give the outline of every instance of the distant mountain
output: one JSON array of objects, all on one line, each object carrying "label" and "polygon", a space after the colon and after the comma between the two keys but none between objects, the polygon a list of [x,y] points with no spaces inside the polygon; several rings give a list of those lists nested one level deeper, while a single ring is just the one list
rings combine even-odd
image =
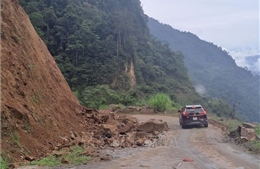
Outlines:
[{"label": "distant mountain", "polygon": [[249,56],[245,57],[245,62],[246,66],[253,74],[260,75],[260,55],[256,55],[252,56]]},{"label": "distant mountain", "polygon": [[247,64],[254,65],[258,60],[259,58],[260,60],[260,55],[255,55],[253,56],[247,56],[246,59]]},{"label": "distant mountain", "polygon": [[184,54],[184,60],[185,64],[188,69],[189,75],[195,87],[199,86],[199,88],[203,87],[203,94],[211,97],[224,99],[231,105],[235,105],[235,107],[238,112],[238,117],[248,121],[260,121],[259,114],[260,116],[259,95],[259,76],[255,76],[249,71],[243,68],[237,66],[235,62],[229,54],[220,47],[200,39],[194,34],[187,32],[183,32],[173,28],[167,24],[163,24],[156,20],[148,17],[148,24],[151,34],[160,40],[167,42],[172,50],[179,51]]}]

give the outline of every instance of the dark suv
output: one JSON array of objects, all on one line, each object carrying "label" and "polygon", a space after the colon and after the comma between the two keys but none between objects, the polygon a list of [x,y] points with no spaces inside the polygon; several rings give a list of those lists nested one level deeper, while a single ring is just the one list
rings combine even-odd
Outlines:
[{"label": "dark suv", "polygon": [[204,127],[208,127],[207,113],[205,109],[200,105],[187,105],[177,112],[180,112],[179,116],[179,120],[180,124],[182,127],[183,128],[190,125],[203,125]]}]

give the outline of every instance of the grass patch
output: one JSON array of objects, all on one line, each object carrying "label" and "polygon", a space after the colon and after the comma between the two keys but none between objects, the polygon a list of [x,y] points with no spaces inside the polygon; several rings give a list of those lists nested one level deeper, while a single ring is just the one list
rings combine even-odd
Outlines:
[{"label": "grass patch", "polygon": [[257,136],[260,136],[260,124],[257,124],[256,128],[255,126],[255,131]]},{"label": "grass patch", "polygon": [[2,154],[0,157],[0,168],[3,169],[8,169],[8,160],[7,159],[2,157]]},{"label": "grass patch", "polygon": [[61,158],[59,157],[60,158],[56,158],[53,154],[49,156],[37,161],[33,161],[29,164],[34,165],[47,166],[54,167],[52,166],[57,166],[62,164],[61,162]]},{"label": "grass patch", "polygon": [[[250,142],[246,143],[246,146],[248,146],[249,150],[254,151],[252,152],[260,153],[260,141],[258,140],[254,140],[252,141],[248,141]],[[255,132],[258,137],[260,136],[260,124],[257,124],[255,128]]]},{"label": "grass patch", "polygon": [[87,163],[90,159],[91,161],[91,157],[87,156],[81,156],[80,154],[84,152],[84,148],[80,146],[75,146],[71,147],[71,152],[69,153],[63,153],[65,154],[59,157],[55,157],[54,154],[49,155],[49,156],[44,158],[40,160],[31,162],[31,165],[35,165],[46,166],[52,167],[60,165],[62,165],[62,160],[63,158],[67,160],[69,163],[70,164],[76,165],[83,164]]},{"label": "grass patch", "polygon": [[228,131],[232,131],[237,129],[239,127],[237,126],[242,126],[242,122],[238,121],[239,120],[230,119],[226,119],[223,121],[224,123],[227,127]]},{"label": "grass patch", "polygon": [[260,153],[260,144],[259,140],[255,140],[247,142],[245,144],[247,148],[251,151],[255,152],[256,153]]},{"label": "grass patch", "polygon": [[70,160],[71,164],[81,164],[85,163],[91,159],[89,156],[80,156],[81,152],[82,154],[84,150],[82,147],[78,146],[74,146],[73,148],[72,146],[72,153],[69,154],[65,157],[69,162]]},{"label": "grass patch", "polygon": [[229,133],[231,131],[236,130],[238,126],[242,126],[242,122],[238,120],[234,119],[225,118],[216,116],[215,114],[208,114],[208,118],[214,121],[218,121],[217,122],[222,124],[222,125],[227,127],[227,131],[225,132]]}]

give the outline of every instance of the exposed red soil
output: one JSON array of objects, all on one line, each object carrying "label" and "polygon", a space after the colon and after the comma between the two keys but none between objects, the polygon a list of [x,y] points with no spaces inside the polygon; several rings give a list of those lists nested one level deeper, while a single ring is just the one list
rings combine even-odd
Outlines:
[{"label": "exposed red soil", "polygon": [[[110,146],[115,147],[124,147],[141,146],[151,139],[158,137],[159,133],[168,129],[167,125],[162,121],[151,120],[146,123],[138,124],[137,119],[127,115],[119,115],[110,111],[99,112],[81,106],[71,90],[53,58],[44,43],[36,33],[28,17],[16,0],[2,0],[1,7],[2,8],[1,15],[1,85],[1,154],[9,159],[11,163],[21,162],[27,160],[31,161],[43,157],[56,150],[72,146],[76,144],[84,144],[88,146],[84,154],[89,155],[93,152],[93,148],[106,147]],[[148,112],[152,111],[149,108]],[[154,129],[152,132],[150,128]],[[147,110],[141,110],[146,112]]]},{"label": "exposed red soil", "polygon": [[81,107],[65,80],[54,59],[49,52],[46,46],[36,33],[27,15],[19,4],[17,0],[2,0],[1,3],[1,93],[1,152],[12,161],[20,161],[22,156],[28,154],[34,156],[42,156],[50,151],[51,147],[60,142],[60,136],[65,136],[69,134],[71,130],[76,131],[81,131],[85,128],[81,123],[81,118],[75,114]]}]

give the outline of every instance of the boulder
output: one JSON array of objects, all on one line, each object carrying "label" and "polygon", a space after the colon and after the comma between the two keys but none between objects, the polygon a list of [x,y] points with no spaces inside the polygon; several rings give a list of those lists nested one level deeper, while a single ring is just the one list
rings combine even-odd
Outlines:
[{"label": "boulder", "polygon": [[117,121],[120,123],[126,123],[130,121],[131,122],[134,124],[137,124],[138,123],[138,119],[135,117],[128,115],[120,115],[119,117],[118,115]]},{"label": "boulder", "polygon": [[120,142],[117,140],[113,140],[113,142],[109,145],[112,147],[119,147],[120,146]]},{"label": "boulder", "polygon": [[94,132],[94,137],[97,138],[101,138],[105,137],[110,138],[114,136],[117,136],[119,133],[117,127],[113,125],[107,124],[102,124],[101,126],[100,124],[100,129],[98,129],[98,130]]},{"label": "boulder", "polygon": [[140,138],[136,140],[135,143],[137,146],[143,146],[145,141],[145,139],[144,138]]},{"label": "boulder", "polygon": [[118,127],[120,129],[118,129],[120,134],[124,134],[131,131],[134,127],[134,123],[130,122],[132,121],[126,121],[128,122],[124,123]]},{"label": "boulder", "polygon": [[154,131],[163,132],[161,131],[166,131],[170,128],[168,128],[168,124],[167,123],[160,120],[150,119],[152,120],[150,120],[146,122],[144,122],[138,125],[136,130],[139,131],[147,133],[153,133]]},{"label": "boulder", "polygon": [[148,139],[144,141],[144,146],[151,147],[153,144],[154,143],[150,140]]},{"label": "boulder", "polygon": [[107,155],[102,155],[100,158],[100,160],[108,161],[112,159],[111,158],[109,154],[105,154]]},{"label": "boulder", "polygon": [[255,124],[249,123],[243,123],[242,126],[246,128],[251,128],[253,129],[257,126]]},{"label": "boulder", "polygon": [[35,159],[35,157],[29,156],[25,156],[25,160],[32,161],[36,160]]},{"label": "boulder", "polygon": [[61,163],[64,164],[69,164],[69,161],[65,158],[64,157],[61,159]]},{"label": "boulder", "polygon": [[248,128],[242,127],[241,130],[241,139],[244,138],[249,141],[254,140],[256,137],[255,130],[252,128]]},{"label": "boulder", "polygon": [[146,135],[146,133],[141,131],[137,131],[135,134],[135,137],[138,138],[144,138]]}]

